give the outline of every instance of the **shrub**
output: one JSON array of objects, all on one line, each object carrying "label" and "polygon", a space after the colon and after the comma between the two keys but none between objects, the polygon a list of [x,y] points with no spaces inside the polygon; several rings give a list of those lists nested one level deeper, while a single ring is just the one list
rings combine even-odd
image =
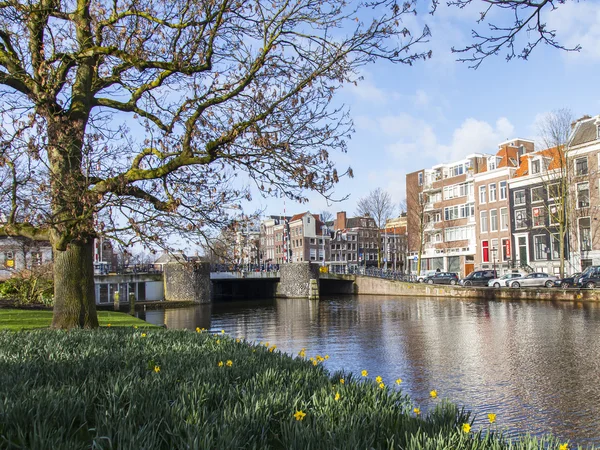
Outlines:
[{"label": "shrub", "polygon": [[23,270],[14,274],[11,278],[0,284],[0,297],[12,300],[17,304],[41,304],[47,306],[53,306],[54,300],[54,288],[52,272],[52,266],[49,264],[31,269]]}]

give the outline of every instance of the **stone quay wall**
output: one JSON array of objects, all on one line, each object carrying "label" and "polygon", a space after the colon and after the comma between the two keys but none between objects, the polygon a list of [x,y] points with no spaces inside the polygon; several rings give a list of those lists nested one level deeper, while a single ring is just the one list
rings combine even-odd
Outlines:
[{"label": "stone quay wall", "polygon": [[460,286],[433,285],[403,282],[363,276],[356,276],[355,285],[355,293],[357,294],[417,297],[423,296],[432,297],[459,298],[479,298],[495,300],[532,300],[555,301],[589,301],[596,302],[600,301],[600,290],[589,290],[546,288],[520,288],[516,289],[510,288],[497,289],[491,288],[464,288]]}]

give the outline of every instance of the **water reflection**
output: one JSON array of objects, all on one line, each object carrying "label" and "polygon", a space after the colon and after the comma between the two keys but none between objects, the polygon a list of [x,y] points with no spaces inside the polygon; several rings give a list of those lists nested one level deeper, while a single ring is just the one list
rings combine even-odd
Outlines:
[{"label": "water reflection", "polygon": [[425,408],[432,405],[427,393],[435,388],[441,398],[446,397],[473,410],[483,422],[488,412],[496,413],[499,427],[507,427],[510,435],[525,429],[535,434],[548,433],[583,444],[600,442],[600,308],[595,304],[576,302],[498,302],[481,300],[406,299],[360,296],[313,301],[305,300],[278,300],[226,302],[189,308],[146,312],[146,321],[174,328],[203,328],[226,331],[230,335],[256,341],[268,341],[287,353],[296,354],[305,347],[308,355],[329,354],[328,369],[358,372],[366,368],[373,377],[381,375],[388,385],[400,376],[404,381],[403,387],[416,403]]}]

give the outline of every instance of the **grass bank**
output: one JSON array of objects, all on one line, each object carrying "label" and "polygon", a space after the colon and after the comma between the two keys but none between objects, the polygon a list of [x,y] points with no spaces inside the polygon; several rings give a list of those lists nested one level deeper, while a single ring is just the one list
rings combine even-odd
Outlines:
[{"label": "grass bank", "polygon": [[381,380],[341,373],[330,374],[319,364],[300,357],[293,358],[263,345],[251,345],[226,336],[177,330],[116,328],[67,331],[41,330],[17,333],[0,331],[0,448],[71,449],[225,449],[233,448],[314,449],[533,449],[538,448],[559,449],[561,444],[550,439],[528,439],[507,443],[491,429],[475,433],[470,430],[470,416],[443,400],[427,416],[415,413],[415,407],[392,380]]},{"label": "grass bank", "polygon": [[[8,309],[0,309],[0,330],[9,330],[13,331],[28,330],[42,328],[47,328],[51,325],[52,319],[52,310]],[[142,327],[152,327],[153,325],[124,313],[104,311],[98,311],[98,316],[100,327],[131,327],[135,326]]]}]

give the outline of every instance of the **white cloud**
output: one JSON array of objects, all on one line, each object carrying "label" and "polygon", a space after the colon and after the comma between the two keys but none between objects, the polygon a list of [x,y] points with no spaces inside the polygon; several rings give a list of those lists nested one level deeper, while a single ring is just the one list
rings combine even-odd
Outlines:
[{"label": "white cloud", "polygon": [[600,59],[600,47],[598,43],[600,40],[600,9],[597,3],[593,2],[570,2],[559,5],[556,11],[552,11],[547,17],[548,29],[557,30],[557,39],[562,45],[572,48],[579,45],[583,48],[580,52],[575,52],[565,53],[565,56],[570,60],[588,61]]},{"label": "white cloud", "polygon": [[417,119],[405,113],[399,115],[383,117],[379,121],[381,131],[396,140],[386,146],[386,150],[396,158],[408,162],[412,165],[421,163],[422,168],[427,165],[425,160],[432,159],[436,162],[450,162],[463,158],[470,153],[491,153],[495,152],[499,143],[512,137],[515,129],[507,118],[501,117],[494,124],[468,117],[452,134],[450,143],[440,142],[432,125],[423,120]]},{"label": "white cloud", "polygon": [[383,104],[387,102],[388,96],[385,91],[379,88],[373,83],[369,79],[365,79],[358,81],[356,85],[352,84],[347,86],[350,93],[361,100],[370,102],[375,103],[381,103]]},{"label": "white cloud", "polygon": [[424,91],[420,89],[416,91],[416,92],[413,99],[415,106],[424,108],[428,106],[430,106],[429,105],[431,101],[431,97]]}]

